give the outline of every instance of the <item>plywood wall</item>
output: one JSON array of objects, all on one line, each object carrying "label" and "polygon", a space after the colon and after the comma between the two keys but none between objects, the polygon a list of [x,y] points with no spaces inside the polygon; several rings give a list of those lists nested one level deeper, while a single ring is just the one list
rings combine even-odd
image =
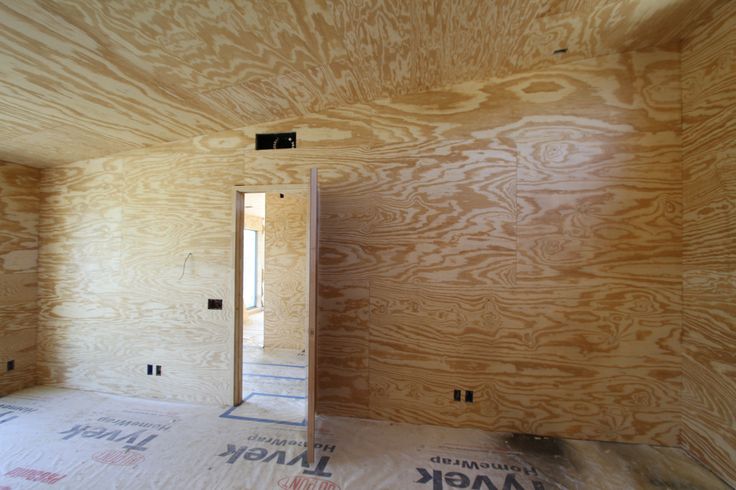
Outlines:
[{"label": "plywood wall", "polygon": [[[234,185],[306,183],[309,167],[319,167],[321,192],[320,241],[319,412],[594,439],[676,444],[680,425],[681,355],[682,214],[680,132],[681,100],[679,53],[676,47],[610,55],[497,79],[336,109],[319,114],[51,169],[44,173],[41,270],[43,296],[41,380],[62,385],[177,399],[229,402],[232,358],[232,189]],[[255,132],[290,129],[299,131],[299,149],[256,152],[251,148]],[[164,363],[164,378],[146,379],[142,366],[153,359]],[[450,401],[454,387],[476,390],[474,405]],[[225,297],[226,310],[214,314],[204,309],[207,296]],[[192,268],[179,280],[185,253],[194,252]]]},{"label": "plywood wall", "polygon": [[[258,298],[256,309],[251,311],[261,310],[261,304],[263,277],[263,273],[265,261],[265,219],[259,216],[247,214],[247,211],[244,215],[244,228],[258,232],[257,239],[257,259],[258,269],[256,273],[258,277],[256,281],[258,290],[257,292]],[[249,312],[244,308],[244,312],[246,319]]]},{"label": "plywood wall", "polygon": [[[36,341],[38,322],[37,275],[40,170],[0,161],[0,396],[35,384],[36,358]],[[11,359],[16,364],[13,370],[7,372],[7,363]]]},{"label": "plywood wall", "polygon": [[263,218],[254,215],[244,214],[244,227],[247,229],[255,230],[262,234],[263,231]]},{"label": "plywood wall", "polygon": [[[39,262],[39,292],[41,296],[39,343],[39,378],[42,383],[141,396],[224,404],[230,402],[232,390],[233,312],[234,183],[242,176],[242,149],[221,148],[211,152],[191,141],[186,147],[73,163],[46,171],[42,176],[41,243]],[[149,362],[163,365],[162,377],[147,377],[144,370]],[[207,310],[207,298],[223,298],[224,310]],[[184,270],[183,265],[188,253],[193,253]]]},{"label": "plywood wall", "polygon": [[305,350],[307,312],[306,305],[307,227],[308,196],[305,192],[284,193],[282,199],[279,193],[266,193],[266,204],[265,263],[264,274],[264,347],[268,349],[286,349]]},{"label": "plywood wall", "polygon": [[691,36],[683,45],[682,58],[683,85],[684,227],[684,334],[683,338],[684,414],[683,445],[700,460],[726,479],[731,485],[736,486],[736,299],[736,2],[724,2]]}]

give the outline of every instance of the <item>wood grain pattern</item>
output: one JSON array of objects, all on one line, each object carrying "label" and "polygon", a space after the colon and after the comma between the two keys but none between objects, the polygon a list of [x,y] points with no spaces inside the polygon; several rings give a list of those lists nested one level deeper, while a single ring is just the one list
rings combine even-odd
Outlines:
[{"label": "wood grain pattern", "polygon": [[[36,380],[36,361],[38,318],[38,300],[37,264],[38,250],[39,190],[40,170],[8,163],[0,162],[0,396],[34,385]],[[15,360],[15,370],[6,372],[6,363],[10,360]]]},{"label": "wood grain pattern", "polygon": [[735,483],[733,464],[736,452],[736,433],[733,427],[736,411],[733,401],[736,396],[736,358],[732,348],[736,339],[734,324],[736,317],[736,273],[695,270],[687,272],[684,288],[683,385],[683,403],[684,413],[682,442],[689,452],[731,484]]},{"label": "wood grain pattern", "polygon": [[[438,286],[409,287],[405,284],[371,283],[370,341],[370,408],[372,417],[458,426],[474,426],[503,431],[551,434],[586,439],[658,440],[672,445],[677,440],[679,408],[679,289],[651,289],[609,284],[599,288],[522,288],[474,290]],[[449,394],[457,386],[475,391],[476,402],[471,407],[453,402]]]},{"label": "wood grain pattern", "polygon": [[305,350],[307,315],[307,254],[308,194],[304,192],[283,192],[284,198],[278,193],[266,193],[266,202],[264,289],[264,347],[270,349],[278,348],[300,350]]},{"label": "wood grain pattern", "polygon": [[688,451],[732,485],[736,487],[736,431],[734,427],[736,391],[736,360],[733,347],[736,342],[736,188],[736,5],[732,2],[723,2],[703,23],[696,26],[682,46],[683,97],[683,158],[684,250],[683,371],[683,420],[682,443]]},{"label": "wood grain pattern", "polygon": [[[465,81],[486,79],[596,56],[677,42],[688,26],[720,0],[482,0],[412,0],[408,1],[316,0],[224,0],[111,2],[104,0],[30,0],[0,5],[0,64],[4,69],[0,88],[0,158],[40,167],[92,158],[237,127],[305,115],[351,103],[372,101],[379,97],[430,90]],[[554,56],[554,49],[568,47],[567,55]]]},{"label": "wood grain pattern", "polygon": [[[681,207],[679,51],[672,49],[653,49],[590,59],[482,82],[468,82],[436,90],[360,103],[290,120],[252,126],[56,168],[44,172],[41,266],[43,379],[57,384],[168,398],[229,403],[231,395],[232,344],[228,335],[232,312],[232,189],[236,185],[307,184],[310,167],[320,169],[320,296],[318,412],[590,438],[676,445],[680,425]],[[253,134],[286,129],[299,131],[300,148],[283,151],[253,151]],[[171,372],[170,382],[156,389],[137,367],[154,354]],[[479,399],[472,405],[450,403],[452,388],[467,383]],[[203,309],[203,300],[214,295],[226,298],[226,310],[212,314]],[[154,348],[112,341],[117,332],[158,346]],[[177,281],[185,254],[191,251],[195,258],[182,282]],[[105,370],[103,375],[87,382],[92,370]],[[94,325],[112,335],[92,335]]]},{"label": "wood grain pattern", "polygon": [[[109,392],[126,392],[142,396],[212,403],[230,404],[232,396],[233,296],[232,230],[232,185],[237,181],[240,167],[237,155],[219,150],[212,155],[178,152],[169,148],[158,153],[148,151],[144,166],[135,158],[109,158],[66,165],[46,171],[42,179],[42,241],[39,265],[41,308],[39,342],[39,376],[44,383]],[[157,359],[163,367],[163,378],[145,377],[145,366]],[[223,311],[206,310],[206,299],[223,297],[226,307]],[[182,277],[183,261],[189,252],[193,254]],[[205,195],[195,189],[208,189]]]},{"label": "wood grain pattern", "polygon": [[[318,411],[321,413],[366,418],[370,418],[370,395],[369,382],[370,374],[368,360],[370,345],[370,330],[369,325],[370,311],[369,280],[346,280],[338,281],[331,279],[321,281],[319,288],[318,342],[317,347]],[[324,264],[324,260],[320,260],[320,267]]]}]

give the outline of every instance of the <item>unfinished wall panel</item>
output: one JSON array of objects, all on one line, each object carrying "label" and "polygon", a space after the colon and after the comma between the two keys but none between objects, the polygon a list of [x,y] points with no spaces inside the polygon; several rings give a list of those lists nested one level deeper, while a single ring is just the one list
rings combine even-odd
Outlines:
[{"label": "unfinished wall panel", "polygon": [[736,3],[724,2],[703,23],[696,27],[683,45],[682,56],[683,87],[684,249],[685,278],[683,287],[684,299],[683,371],[684,377],[682,444],[698,459],[713,469],[732,485],[736,485],[736,432],[734,428],[736,391],[736,358],[733,347],[736,343],[736,191]]},{"label": "unfinished wall panel", "polygon": [[370,374],[369,366],[370,336],[369,320],[370,316],[369,292],[369,282],[365,280],[349,280],[335,281],[323,278],[319,288],[318,309],[318,341],[317,346],[318,412],[337,415],[370,418],[370,405],[371,393],[369,384]]},{"label": "unfinished wall panel", "polygon": [[[40,170],[4,162],[0,162],[0,396],[35,384],[38,319],[38,282],[37,273]],[[8,361],[14,361],[14,369],[8,371]]]},{"label": "unfinished wall panel", "polygon": [[[612,284],[599,288],[522,288],[469,290],[442,286],[422,287],[376,282],[371,287],[371,341],[370,358],[371,408],[373,417],[407,420],[418,418],[442,425],[487,427],[491,419],[495,430],[529,433],[565,433],[574,438],[676,441],[678,430],[679,402],[678,330],[670,327],[679,323],[679,292]],[[474,390],[476,402],[472,405],[454,403],[449,395],[455,387]]]},{"label": "unfinished wall panel", "polygon": [[[652,51],[597,59],[483,84],[468,84],[427,94],[402,97],[354,108],[372,123],[366,140],[379,139],[369,151],[337,149],[337,157],[310,147],[277,158],[254,156],[245,171],[254,184],[285,180],[303,182],[308,166],[319,165],[322,191],[321,250],[322,289],[334,279],[367,278],[370,303],[368,351],[371,417],[487,427],[542,433],[676,444],[679,430],[681,229],[680,106],[679,62],[676,51]],[[314,145],[342,145],[337,128],[352,127],[349,115],[335,111],[333,120],[307,119],[302,124]],[[452,388],[467,382],[482,402],[469,408],[452,404]],[[503,345],[494,336],[495,328],[511,328],[516,318],[521,342]],[[433,291],[444,289],[448,304],[431,318]],[[510,301],[505,316],[492,308],[493,302]],[[405,297],[405,301],[385,313],[383,303]],[[489,319],[475,327],[466,326],[475,314]],[[354,166],[355,158],[363,158],[368,166]],[[356,387],[365,383],[362,375],[354,377]],[[382,284],[395,284],[385,294]],[[474,235],[475,225],[486,233]]]},{"label": "unfinished wall panel", "polygon": [[[109,392],[210,403],[228,403],[232,379],[228,367],[232,360],[232,259],[232,189],[238,174],[237,156],[229,150],[206,152],[211,141],[203,137],[178,149],[170,147],[161,152],[147,152],[126,158],[112,157],[62,166],[47,170],[43,175],[42,234],[47,239],[43,242],[40,263],[42,305],[39,374],[42,383]],[[207,310],[207,298],[222,298],[226,307],[223,311]],[[163,377],[146,377],[146,364],[161,364]],[[187,253],[193,254],[184,268]]]},{"label": "unfinished wall panel", "polygon": [[[57,383],[80,387],[90,384],[80,375],[100,362],[123,373],[120,381],[105,380],[106,390],[148,395],[155,391],[135,365],[153,354],[176,367],[157,395],[175,399],[227,401],[231,359],[232,189],[235,185],[306,184],[310,167],[319,167],[321,199],[320,240],[319,411],[326,413],[557,435],[676,445],[680,411],[680,259],[681,241],[679,52],[667,48],[607,56],[483,82],[469,82],[430,92],[383,99],[271,124],[264,124],[89,162],[53,168],[46,180],[44,208],[58,220],[44,220],[43,233],[67,255],[41,262],[51,267],[81,253],[87,243],[80,238],[98,223],[99,235],[121,240],[99,253],[120,256],[118,303],[85,306],[97,316],[79,321],[118,331],[107,315],[127,303],[135,318],[121,322],[148,342],[164,338],[155,348],[142,347],[133,361],[129,346],[101,361],[83,342],[44,343],[44,348],[59,356],[71,353],[69,367],[48,363]],[[60,267],[44,276],[44,291],[58,291],[59,298],[44,298],[44,311],[59,311],[60,318],[44,317],[46,335],[74,336],[75,310],[58,309],[61,304],[92,304]],[[122,224],[103,226],[103,217],[92,213],[76,239],[62,225],[82,212],[99,213],[106,205],[96,202],[99,165],[120,166],[111,182],[125,182],[107,198]],[[253,151],[254,133],[296,129],[300,148],[275,152]],[[473,405],[451,401],[453,387],[475,389],[477,401]],[[214,294],[225,298],[226,311],[212,315],[200,302]],[[195,259],[181,281],[177,280],[185,254],[192,251]],[[189,358],[189,372],[183,373],[182,359]],[[655,265],[641,272],[642,262]]]},{"label": "unfinished wall panel", "polygon": [[264,347],[270,349],[274,348],[304,350],[306,338],[307,312],[306,298],[307,250],[307,223],[308,195],[304,192],[290,192],[282,194],[274,192],[266,194],[264,288]]}]

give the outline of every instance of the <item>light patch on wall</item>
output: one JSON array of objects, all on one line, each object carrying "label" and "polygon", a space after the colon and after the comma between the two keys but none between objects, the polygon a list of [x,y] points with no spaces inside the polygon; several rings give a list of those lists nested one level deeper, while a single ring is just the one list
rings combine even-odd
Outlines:
[{"label": "light patch on wall", "polygon": [[219,150],[238,149],[251,142],[252,142],[253,138],[238,130],[239,131],[229,131],[216,133],[215,135],[209,135],[195,138],[194,142],[196,147],[211,150]]},{"label": "light patch on wall", "polygon": [[481,91],[484,85],[479,82],[469,82],[454,86],[451,90],[435,91],[412,95],[403,95],[402,100],[407,100],[408,103],[399,103],[394,99],[384,99],[373,102],[377,105],[384,105],[392,110],[397,110],[409,113],[414,113],[418,111],[426,115],[446,115],[462,113],[480,108],[483,102],[487,101],[487,95]]},{"label": "light patch on wall", "polygon": [[517,95],[523,100],[534,103],[556,102],[569,96],[575,91],[575,87],[571,86],[567,81],[560,77],[558,77],[553,80],[538,79],[526,79],[520,84],[509,87],[508,89]]},{"label": "light patch on wall", "polygon": [[300,141],[333,141],[348,140],[352,139],[353,135],[352,131],[335,128],[323,126],[315,127],[308,125],[303,125],[299,126],[296,126],[294,130],[298,133]]},{"label": "light patch on wall", "polygon": [[265,210],[266,206],[265,201],[265,193],[244,193],[244,202],[245,214],[252,216],[256,216],[260,218],[265,218]]},{"label": "light patch on wall", "polygon": [[16,250],[7,253],[0,257],[0,268],[10,271],[20,271],[29,269],[34,267],[37,262],[38,254],[37,250]]}]

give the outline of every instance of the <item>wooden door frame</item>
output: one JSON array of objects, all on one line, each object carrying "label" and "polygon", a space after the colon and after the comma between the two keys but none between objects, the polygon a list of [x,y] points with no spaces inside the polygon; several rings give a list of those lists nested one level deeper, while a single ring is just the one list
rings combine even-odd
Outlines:
[{"label": "wooden door frame", "polygon": [[[241,404],[243,400],[242,380],[243,376],[243,264],[244,201],[244,195],[251,193],[271,193],[278,192],[282,193],[309,192],[309,184],[278,184],[276,185],[258,185],[236,186],[233,193],[235,222],[234,226],[234,266],[235,270],[234,277],[234,313],[234,339],[233,376],[233,407]],[[309,235],[304,247],[309,247]],[[310,366],[312,361],[308,360]]]},{"label": "wooden door frame", "polygon": [[310,172],[308,196],[307,239],[308,260],[307,267],[307,283],[308,291],[307,306],[308,316],[307,321],[306,356],[308,364],[307,369],[307,456],[310,465],[314,462],[315,450],[317,382],[317,341],[316,336],[318,308],[318,268],[319,200],[318,171],[315,167]]}]

